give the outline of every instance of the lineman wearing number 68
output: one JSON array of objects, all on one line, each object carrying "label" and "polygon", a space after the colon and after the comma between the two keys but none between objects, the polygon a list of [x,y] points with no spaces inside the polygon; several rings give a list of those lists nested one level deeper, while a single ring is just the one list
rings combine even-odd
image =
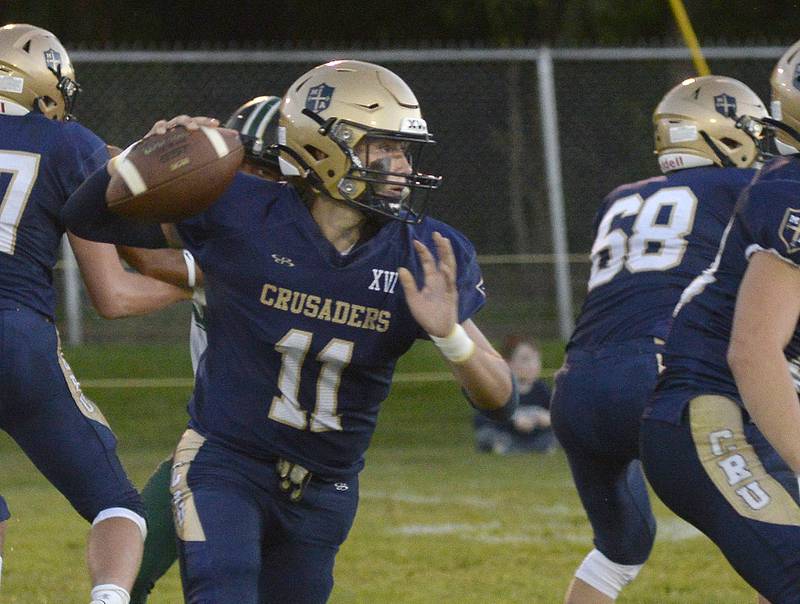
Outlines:
[{"label": "lineman wearing number 68", "polygon": [[614,602],[621,588],[632,580],[648,557],[655,537],[655,525],[639,460],[639,419],[659,374],[661,353],[672,312],[684,288],[712,262],[740,192],[755,175],[752,168],[769,142],[761,126],[744,116],[765,117],[767,113],[759,97],[742,83],[727,77],[708,76],[684,81],[667,93],[654,112],[655,146],[663,175],[619,187],[606,196],[594,220],[595,238],[591,253],[592,264],[587,297],[567,349],[565,364],[556,376],[551,412],[555,431],[567,454],[576,487],[593,528],[595,546],[580,565],[566,595],[567,604]]},{"label": "lineman wearing number 68", "polygon": [[[333,586],[333,560],[354,519],[358,496],[358,477],[381,403],[388,394],[395,363],[416,339],[430,337],[440,347],[456,378],[474,404],[492,414],[513,413],[516,397],[509,368],[470,319],[484,302],[481,276],[470,241],[449,226],[425,217],[420,202],[441,180],[420,171],[419,153],[433,142],[413,92],[397,75],[380,66],[354,61],[336,61],[307,72],[291,86],[281,105],[279,140],[281,169],[291,183],[275,183],[242,174],[208,210],[175,225],[183,246],[189,249],[206,275],[208,347],[198,366],[189,426],[174,455],[172,490],[186,600],[192,604],[230,602],[241,604],[325,602]],[[103,169],[92,176],[65,208],[64,219],[86,237],[133,245],[166,245],[158,225],[127,224],[104,208],[109,175]],[[213,119],[181,117],[154,126],[156,135],[176,125],[214,127]]]}]

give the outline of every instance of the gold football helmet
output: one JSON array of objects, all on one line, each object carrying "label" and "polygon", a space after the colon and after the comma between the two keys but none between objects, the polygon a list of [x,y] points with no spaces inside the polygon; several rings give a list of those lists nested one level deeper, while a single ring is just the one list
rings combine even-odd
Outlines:
[{"label": "gold football helmet", "polygon": [[374,64],[350,60],[328,62],[306,73],[291,85],[281,104],[278,134],[279,161],[283,175],[303,177],[316,192],[365,210],[405,222],[416,223],[422,220],[428,193],[439,186],[442,178],[418,172],[421,149],[434,143],[415,96],[406,83],[390,70]]},{"label": "gold football helmet", "polygon": [[75,100],[80,88],[75,80],[74,70],[66,50],[53,34],[41,28],[25,24],[10,24],[0,28],[0,97],[5,98],[17,103],[30,110],[38,110],[48,118],[60,120],[69,119]]},{"label": "gold football helmet", "polygon": [[775,130],[777,146],[780,152],[788,154],[800,151],[800,40],[787,50],[779,60],[774,69],[770,78],[772,99],[771,108],[773,120],[766,120]]},{"label": "gold football helmet", "polygon": [[687,79],[669,91],[655,109],[653,116],[655,135],[655,149],[662,172],[705,165],[715,165],[725,167],[749,167],[767,151],[769,143],[765,128],[757,121],[769,115],[764,104],[748,86],[732,78],[712,75]]}]

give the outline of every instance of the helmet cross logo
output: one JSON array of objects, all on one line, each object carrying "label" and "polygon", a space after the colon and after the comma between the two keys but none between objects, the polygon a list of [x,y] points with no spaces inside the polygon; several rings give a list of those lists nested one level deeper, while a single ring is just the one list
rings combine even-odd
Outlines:
[{"label": "helmet cross logo", "polygon": [[61,56],[59,52],[53,49],[49,49],[43,53],[46,64],[49,69],[54,72],[58,72],[61,65]]},{"label": "helmet cross logo", "polygon": [[737,114],[737,108],[736,97],[723,93],[714,97],[715,108],[717,112],[726,117],[735,118]]},{"label": "helmet cross logo", "polygon": [[320,85],[310,88],[307,97],[305,107],[311,111],[318,113],[328,108],[330,104],[335,88],[324,83],[320,84]]},{"label": "helmet cross logo", "polygon": [[783,219],[779,236],[790,254],[800,251],[800,210],[793,208],[788,208]]}]

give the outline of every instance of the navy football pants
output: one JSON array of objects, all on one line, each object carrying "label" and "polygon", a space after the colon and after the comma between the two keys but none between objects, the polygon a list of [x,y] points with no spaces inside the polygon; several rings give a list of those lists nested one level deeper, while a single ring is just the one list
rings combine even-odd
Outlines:
[{"label": "navy football pants", "polygon": [[173,468],[172,490],[185,599],[188,604],[320,604],[326,602],[332,590],[334,559],[354,520],[358,499],[357,476],[345,481],[330,482],[313,479],[307,484],[300,502],[291,502],[286,493],[280,491],[274,461],[258,460],[207,441],[192,430],[187,430],[176,450]]},{"label": "navy football pants", "polygon": [[738,573],[772,604],[800,604],[800,508],[797,504],[798,486],[796,478],[753,423],[746,421],[740,408],[730,399],[718,396],[658,393],[660,398],[678,396],[691,400],[680,425],[647,419],[642,424],[642,460],[648,479],[661,500],[675,513],[692,524],[712,539]]},{"label": "navy football pants", "polygon": [[81,393],[78,383],[60,352],[57,333],[52,322],[34,311],[20,308],[0,310],[0,427],[12,437],[41,472],[69,501],[79,514],[90,522],[105,508],[124,507],[144,517],[144,509],[138,493],[128,479],[116,454],[116,439],[96,405]]},{"label": "navy football pants", "polygon": [[558,439],[566,453],[576,487],[593,529],[595,547],[614,563],[629,565],[643,564],[648,557],[654,541],[656,528],[641,467],[639,461],[639,431],[642,412],[656,382],[658,367],[656,356],[658,349],[650,340],[629,342],[591,351],[570,351],[563,367],[557,374],[551,407],[552,424]]}]

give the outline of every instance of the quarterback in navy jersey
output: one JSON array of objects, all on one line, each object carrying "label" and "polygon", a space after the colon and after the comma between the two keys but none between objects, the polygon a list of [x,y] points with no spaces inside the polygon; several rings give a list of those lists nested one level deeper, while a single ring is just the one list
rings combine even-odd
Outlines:
[{"label": "quarterback in navy jersey", "polygon": [[[109,157],[106,146],[96,135],[69,118],[78,88],[68,54],[54,35],[31,25],[8,25],[0,28],[0,198],[0,321],[3,352],[0,426],[18,443],[32,461],[91,525],[87,559],[93,586],[91,598],[94,604],[125,604],[139,563],[145,526],[141,501],[116,457],[116,439],[96,405],[86,398],[62,353],[54,323],[55,297],[52,273],[65,229],[59,214],[69,195]],[[187,298],[186,291],[124,270],[113,246],[87,241],[68,234],[94,306],[107,318],[147,312]],[[1,505],[0,519],[7,518],[7,507]]]},{"label": "quarterback in navy jersey", "polygon": [[635,578],[652,549],[656,528],[639,459],[639,427],[641,414],[657,379],[660,358],[673,309],[685,287],[712,262],[739,195],[755,173],[749,167],[759,160],[762,142],[757,133],[737,127],[739,116],[766,117],[766,109],[756,94],[739,81],[718,75],[686,80],[668,92],[654,111],[655,145],[663,175],[616,188],[604,200],[595,219],[595,240],[591,251],[592,266],[587,295],[576,328],[568,344],[565,364],[556,376],[551,411],[553,427],[566,452],[576,486],[593,529],[595,546],[579,567],[565,597],[569,604],[613,602],[622,588]]},{"label": "quarterback in navy jersey", "polygon": [[[432,338],[473,404],[497,418],[513,412],[517,397],[508,366],[470,319],[484,303],[482,281],[472,245],[464,236],[443,223],[423,217],[421,202],[441,179],[421,173],[417,162],[421,148],[432,142],[414,94],[397,75],[377,65],[355,61],[335,61],[310,70],[292,85],[281,103],[279,142],[281,170],[293,183],[273,183],[239,173],[227,191],[204,213],[175,225],[181,241],[202,267],[206,282],[208,346],[198,366],[194,396],[190,404],[190,424],[174,455],[172,490],[185,596],[189,603],[325,602],[332,590],[334,557],[353,523],[358,497],[358,477],[381,403],[388,394],[396,361],[418,338]],[[92,176],[64,209],[65,221],[85,236],[122,243],[164,245],[160,229],[129,224],[108,214],[104,201],[109,174],[103,169]],[[216,125],[214,119],[181,117],[154,125],[153,134],[177,125],[193,128]]]},{"label": "quarterback in navy jersey", "polygon": [[713,540],[737,572],[771,604],[800,602],[800,512],[797,475],[800,471],[800,406],[798,402],[800,329],[800,154],[800,41],[785,53],[772,73],[772,117],[760,121],[775,131],[777,147],[791,155],[769,161],[742,195],[713,264],[686,289],[678,306],[664,357],[666,367],[646,411],[642,429],[642,459],[646,474],[662,501]]},{"label": "quarterback in navy jersey", "polygon": [[[156,583],[169,569],[178,558],[175,529],[172,517],[170,488],[172,461],[171,455],[157,467],[141,491],[147,513],[148,530],[140,570],[131,594],[131,604],[145,604]],[[207,306],[204,287],[204,275],[189,250],[163,249],[158,250],[118,246],[120,255],[139,272],[176,285],[193,288],[192,309],[189,336],[190,353],[193,371],[197,371],[200,358],[207,348],[206,325]],[[277,134],[280,98],[273,96],[260,96],[249,100],[234,111],[225,123],[225,127],[238,131],[245,150],[244,160],[238,170],[257,177],[275,181],[282,179],[277,156],[269,148],[277,142]]]}]

